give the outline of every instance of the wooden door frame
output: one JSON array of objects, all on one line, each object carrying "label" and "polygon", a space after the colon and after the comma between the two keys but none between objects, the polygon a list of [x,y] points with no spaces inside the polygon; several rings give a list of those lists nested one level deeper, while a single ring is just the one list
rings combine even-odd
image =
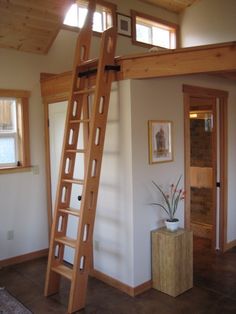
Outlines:
[{"label": "wooden door frame", "polygon": [[220,190],[219,219],[219,243],[220,251],[223,252],[227,249],[227,205],[228,201],[227,196],[228,187],[227,189],[228,179],[227,181],[228,166],[227,162],[228,158],[228,144],[227,142],[228,138],[227,125],[228,127],[227,116],[228,96],[228,92],[220,90],[213,89],[202,87],[187,85],[183,85],[184,101],[184,134],[185,142],[184,140],[185,170],[185,188],[186,192],[185,207],[185,229],[191,229],[190,220],[190,151],[190,121],[189,117],[190,105],[190,97],[199,97],[219,99],[219,128],[220,146],[219,151],[221,152],[220,159],[220,172],[219,176],[221,185]]},{"label": "wooden door frame", "polygon": [[41,90],[42,97],[44,109],[44,128],[45,150],[45,156],[46,178],[46,183],[47,203],[48,225],[48,235],[50,240],[51,227],[52,223],[52,211],[54,204],[52,204],[51,189],[51,173],[50,158],[51,160],[50,151],[50,147],[49,124],[49,106],[50,104],[64,101],[68,101],[68,96],[70,88],[70,75],[69,71],[59,75],[60,76],[46,73],[42,73],[40,78]]}]

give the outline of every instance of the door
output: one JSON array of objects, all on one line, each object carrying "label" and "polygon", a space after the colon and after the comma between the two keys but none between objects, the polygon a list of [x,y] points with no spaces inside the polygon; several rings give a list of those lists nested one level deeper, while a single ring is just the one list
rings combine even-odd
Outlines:
[{"label": "door", "polygon": [[207,239],[211,243],[211,247],[216,247],[216,233],[218,221],[216,221],[217,213],[217,206],[216,197],[217,193],[216,189],[217,159],[217,143],[216,139],[217,131],[217,119],[216,102],[215,98],[195,97],[190,97],[189,101],[190,113],[189,111],[190,137],[190,216],[191,228],[195,236]]},{"label": "door", "polygon": [[[67,101],[64,102],[52,103],[48,105],[49,119],[49,132],[50,152],[51,186],[52,210],[54,211],[56,196],[56,192],[57,188],[59,171],[61,155],[63,140],[65,125],[67,106]],[[77,218],[70,215],[68,222],[68,229],[67,227],[69,237],[76,238],[77,226],[78,225],[76,220]],[[65,245],[64,260],[72,264],[73,264],[74,250]],[[72,191],[72,199],[71,197],[72,207],[73,207],[73,203],[78,203],[78,192],[73,190]],[[76,209],[76,204],[74,206]]]},{"label": "door", "polygon": [[185,155],[185,188],[186,192],[185,207],[185,228],[194,230],[192,231],[199,236],[210,238],[212,249],[224,251],[226,249],[227,229],[227,125],[227,103],[228,93],[224,91],[187,85],[183,85],[184,99],[184,121]]}]

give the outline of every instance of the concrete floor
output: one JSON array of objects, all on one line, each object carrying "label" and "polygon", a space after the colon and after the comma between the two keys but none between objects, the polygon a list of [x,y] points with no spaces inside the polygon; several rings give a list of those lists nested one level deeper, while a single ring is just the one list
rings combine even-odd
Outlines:
[{"label": "concrete floor", "polygon": [[[152,289],[139,296],[133,298],[93,278],[89,279],[86,308],[78,313],[95,314],[188,314],[221,314],[236,313],[236,248],[232,249],[223,255],[219,255],[211,254],[205,241],[200,240],[195,244],[194,255],[194,288],[175,298],[169,296],[156,290]],[[67,308],[69,285],[67,281],[63,279],[59,294],[48,298],[43,297],[44,279],[47,261],[44,257],[36,260],[4,268],[0,272],[0,286],[5,286],[11,294],[12,294],[34,313],[39,314],[56,313],[58,314],[67,312]]]}]

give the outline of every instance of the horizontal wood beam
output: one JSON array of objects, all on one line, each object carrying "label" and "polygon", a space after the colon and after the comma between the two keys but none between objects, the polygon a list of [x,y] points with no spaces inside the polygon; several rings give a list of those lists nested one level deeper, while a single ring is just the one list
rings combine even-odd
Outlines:
[{"label": "horizontal wood beam", "polygon": [[225,71],[236,71],[236,42],[231,43],[216,45],[201,46],[192,48],[185,48],[164,52],[160,52],[137,55],[132,55],[118,58],[117,63],[121,65],[121,70],[120,79],[150,78],[191,74],[202,73],[209,73]]},{"label": "horizontal wood beam", "polygon": [[50,103],[62,101],[68,99],[71,86],[72,74],[72,72],[66,72],[61,74],[55,75],[42,73],[40,81],[41,81],[41,94],[44,102],[46,103]]},{"label": "horizontal wood beam", "polygon": [[[114,74],[113,80],[149,78],[172,76],[184,75],[201,73],[214,74],[233,78],[236,70],[236,42],[230,43],[178,49],[176,50],[168,50],[164,52],[151,53],[131,55],[122,57],[117,57],[114,62],[121,67],[121,71]],[[57,75],[42,75],[41,80],[41,90],[44,101],[48,102],[64,100],[68,98],[71,80],[71,71]],[[85,70],[86,69],[95,65],[98,60],[92,60],[84,65]]]}]

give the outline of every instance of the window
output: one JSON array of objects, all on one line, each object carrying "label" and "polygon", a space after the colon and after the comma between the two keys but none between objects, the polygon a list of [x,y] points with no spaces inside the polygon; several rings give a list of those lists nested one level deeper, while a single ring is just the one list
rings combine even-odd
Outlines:
[{"label": "window", "polygon": [[178,25],[174,24],[152,17],[146,15],[135,11],[131,11],[133,24],[133,44],[139,44],[147,46],[158,46],[164,48],[171,49],[175,49],[177,45],[176,41],[177,37],[177,33]]},{"label": "window", "polygon": [[25,167],[30,165],[29,150],[29,142],[28,119],[28,104],[29,92],[25,91],[0,90],[0,167],[1,169],[5,168],[20,167],[20,166]]},{"label": "window", "polygon": [[[101,33],[102,32],[109,27],[110,27],[114,24],[115,26],[115,18],[116,6],[105,1],[99,0],[97,2],[96,10],[94,14],[93,23],[93,31]],[[82,28],[84,24],[87,13],[87,8],[88,2],[80,0],[75,2],[77,3],[72,4],[68,12],[67,13],[63,23],[66,25],[74,27]]]}]

